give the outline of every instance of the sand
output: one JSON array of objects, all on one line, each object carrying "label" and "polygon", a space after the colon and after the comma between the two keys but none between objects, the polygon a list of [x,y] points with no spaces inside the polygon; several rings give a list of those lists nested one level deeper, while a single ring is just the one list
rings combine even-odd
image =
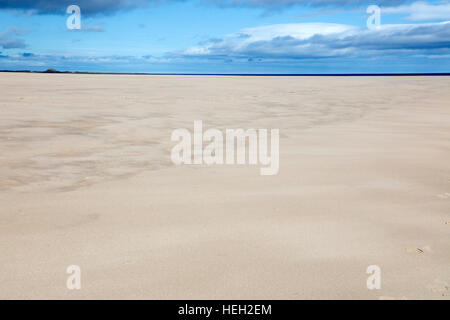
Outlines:
[{"label": "sand", "polygon": [[[415,299],[450,299],[450,77],[269,77],[0,74],[0,299]],[[202,120],[206,128],[280,128],[280,172],[274,176],[260,176],[258,166],[175,166],[170,159],[172,130],[179,128],[192,129],[194,120]],[[66,269],[70,264],[81,267],[81,290],[68,290]],[[381,267],[381,290],[368,290],[366,270],[371,264]]]}]

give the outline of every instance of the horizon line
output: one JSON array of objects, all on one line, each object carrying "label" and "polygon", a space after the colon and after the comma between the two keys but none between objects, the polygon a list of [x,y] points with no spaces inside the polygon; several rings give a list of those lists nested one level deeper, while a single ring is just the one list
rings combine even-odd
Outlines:
[{"label": "horizon line", "polygon": [[194,75],[203,76],[450,76],[450,72],[434,73],[419,73],[415,72],[411,73],[302,73],[238,73],[165,73],[123,72],[100,72],[78,71],[58,71],[53,69],[49,69],[45,71],[19,70],[0,70],[0,73],[27,73],[50,74],[86,74],[109,75],[179,75],[196,76]]}]

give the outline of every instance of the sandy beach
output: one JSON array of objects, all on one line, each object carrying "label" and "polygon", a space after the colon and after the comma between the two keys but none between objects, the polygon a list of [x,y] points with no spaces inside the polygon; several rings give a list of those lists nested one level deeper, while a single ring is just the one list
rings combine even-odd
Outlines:
[{"label": "sandy beach", "polygon": [[[450,77],[276,77],[25,74],[2,73],[0,79],[0,299],[450,299]],[[278,175],[260,176],[258,167],[246,165],[174,166],[170,157],[172,147],[171,132],[179,127],[191,129],[195,120],[202,120],[206,128],[278,128],[280,132],[280,166]],[[68,290],[66,268],[77,264],[81,269],[82,290]],[[381,290],[368,290],[366,268],[375,264],[381,268]]]}]

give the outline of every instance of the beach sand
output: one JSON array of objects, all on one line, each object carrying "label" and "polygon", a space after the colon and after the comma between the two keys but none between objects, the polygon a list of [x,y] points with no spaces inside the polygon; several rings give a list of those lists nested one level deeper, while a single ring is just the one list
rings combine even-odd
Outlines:
[{"label": "beach sand", "polygon": [[[450,77],[276,77],[25,74],[0,74],[0,299],[7,299],[433,299],[450,299]],[[179,128],[192,129],[194,120],[202,120],[205,128],[280,128],[280,170],[278,176],[260,176],[258,166],[175,166],[170,159],[172,130]],[[381,268],[381,290],[368,290],[366,268],[375,264]],[[77,264],[81,269],[81,290],[68,290],[66,268]]]}]

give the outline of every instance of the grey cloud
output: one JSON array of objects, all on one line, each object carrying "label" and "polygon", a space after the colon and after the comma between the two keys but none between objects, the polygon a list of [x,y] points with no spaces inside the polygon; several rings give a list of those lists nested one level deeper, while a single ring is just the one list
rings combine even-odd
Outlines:
[{"label": "grey cloud", "polygon": [[450,49],[450,23],[438,23],[440,24],[417,25],[395,25],[373,31],[366,30],[355,35],[337,39],[329,36],[315,36],[310,39],[308,43],[314,44],[325,45],[332,49],[351,48],[361,50],[374,50],[378,51],[391,50],[405,50],[428,51],[436,49]]},{"label": "grey cloud", "polygon": [[24,31],[18,28],[13,27],[9,27],[6,31],[0,33],[0,47],[5,48],[3,49],[8,49],[25,48],[26,46],[25,42],[21,39],[17,37],[25,33],[24,32]]},{"label": "grey cloud", "polygon": [[121,10],[143,7],[151,3],[155,3],[157,1],[149,0],[36,0],[0,0],[0,9],[14,9],[28,11],[34,11],[40,14],[45,13],[65,14],[67,6],[75,4],[79,6],[83,14],[95,14],[102,13],[106,14]]},{"label": "grey cloud", "polygon": [[104,26],[82,26],[81,31],[94,32],[103,32],[105,31],[103,27]]},{"label": "grey cloud", "polygon": [[[166,2],[185,1],[189,0],[74,0],[0,0],[0,9],[13,9],[36,12],[40,14],[52,13],[61,14],[65,14],[66,8],[70,5],[75,4],[79,6],[84,14],[95,14],[102,13],[107,14],[122,10],[140,8],[153,4],[158,4]],[[347,7],[374,4],[367,0],[190,0],[191,1],[207,3],[224,7],[256,7],[271,8],[275,9],[297,5],[301,5],[315,7]],[[377,4],[381,6],[394,6],[411,2],[408,0],[378,0]]]},{"label": "grey cloud", "polygon": [[26,46],[26,45],[23,40],[15,39],[4,39],[0,37],[0,47],[7,49],[25,48]]},{"label": "grey cloud", "polygon": [[[317,33],[306,38],[300,38],[290,35],[278,36],[268,39],[252,41],[252,37],[242,40],[238,38],[202,47],[198,47],[180,54],[186,57],[213,59],[227,59],[231,58],[248,59],[262,58],[267,59],[295,59],[364,56],[381,56],[388,53],[394,53],[400,56],[419,54],[437,55],[450,53],[450,22],[446,23],[441,23],[418,25],[398,25],[384,26],[378,30],[356,29],[345,32],[326,34]],[[300,29],[302,24],[298,24]]]},{"label": "grey cloud", "polygon": [[199,45],[203,45],[215,43],[219,43],[223,41],[223,39],[219,38],[212,38],[205,40],[198,43]]}]

